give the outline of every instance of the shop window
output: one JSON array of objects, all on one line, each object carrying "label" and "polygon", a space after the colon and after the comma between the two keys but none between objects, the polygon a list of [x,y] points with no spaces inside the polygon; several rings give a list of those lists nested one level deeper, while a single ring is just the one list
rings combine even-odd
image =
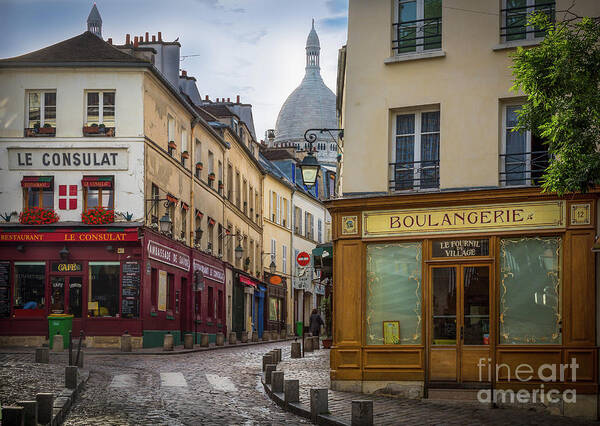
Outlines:
[{"label": "shop window", "polygon": [[46,312],[45,305],[45,262],[15,262],[14,266],[15,280],[15,292],[14,307],[16,316],[20,316],[21,309],[30,316],[44,316]]},{"label": "shop window", "polygon": [[[392,244],[370,244],[367,248],[366,266],[367,271],[366,312],[366,339],[368,345],[389,344],[420,344],[422,340],[422,281],[421,277],[422,263],[422,244],[417,242]],[[384,325],[392,325],[389,336],[384,342]]]},{"label": "shop window", "polygon": [[151,271],[151,302],[152,310],[155,311],[157,310],[158,302],[158,272],[156,268],[152,268]]},{"label": "shop window", "polygon": [[212,287],[208,287],[208,307],[207,305],[208,311],[208,316],[209,318],[213,318],[215,313],[214,308],[214,300],[213,289]]},{"label": "shop window", "polygon": [[101,207],[110,210],[114,209],[114,186],[113,184],[114,180],[113,176],[84,176],[82,181],[84,205],[84,210],[92,209],[97,207]]},{"label": "shop window", "polygon": [[561,331],[561,308],[560,304],[561,280],[560,273],[561,251],[561,237],[549,238],[524,238],[514,239],[508,238],[500,240],[500,309],[499,340],[500,344],[560,344],[562,340]]},{"label": "shop window", "polygon": [[167,274],[166,298],[166,303],[167,303],[166,307],[167,313],[171,313],[172,315],[174,304],[174,274]]},{"label": "shop window", "polygon": [[89,91],[86,98],[87,102],[86,113],[86,126],[98,125],[102,124],[108,128],[115,128],[115,91]]},{"label": "shop window", "polygon": [[277,298],[273,297],[269,297],[269,321],[280,321],[282,317],[281,314],[282,305],[281,304],[281,300]]},{"label": "shop window", "polygon": [[97,317],[114,317],[119,314],[120,262],[89,262],[89,278],[88,301],[93,303],[90,315]]}]

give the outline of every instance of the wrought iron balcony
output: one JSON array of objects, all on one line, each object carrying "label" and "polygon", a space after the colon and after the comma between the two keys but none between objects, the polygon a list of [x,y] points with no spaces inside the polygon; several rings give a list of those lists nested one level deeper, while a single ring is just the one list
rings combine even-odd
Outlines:
[{"label": "wrought iron balcony", "polygon": [[522,185],[528,185],[537,186],[541,184],[541,179],[549,163],[549,155],[547,151],[532,151],[534,152],[513,153],[500,155],[501,168],[499,179],[501,185],[505,186]]},{"label": "wrought iron balcony", "polygon": [[397,54],[402,53],[415,52],[424,50],[441,49],[442,27],[442,17],[436,17],[434,18],[427,18],[418,20],[406,21],[393,24],[395,37],[392,41],[392,48]]},{"label": "wrought iron balcony", "polygon": [[389,163],[390,171],[389,190],[394,191],[419,190],[439,188],[440,183],[439,176],[439,160],[429,160],[425,161],[401,162]]},{"label": "wrought iron balcony", "polygon": [[531,13],[541,12],[547,14],[553,23],[555,19],[555,1],[550,1],[546,3],[538,4],[529,6],[513,7],[501,9],[503,27],[500,28],[500,35],[503,41],[507,41],[527,39],[529,34],[534,34],[533,37],[543,37],[546,33],[538,28],[528,25],[528,18]]}]

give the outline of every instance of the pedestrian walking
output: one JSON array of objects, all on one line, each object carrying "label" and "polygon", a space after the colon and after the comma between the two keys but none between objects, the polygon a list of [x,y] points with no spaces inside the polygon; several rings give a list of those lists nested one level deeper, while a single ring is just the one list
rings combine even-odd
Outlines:
[{"label": "pedestrian walking", "polygon": [[319,314],[316,308],[315,309],[314,308],[310,317],[310,332],[311,332],[313,336],[319,336],[320,334],[320,329],[323,324],[324,326],[324,322],[323,320]]}]

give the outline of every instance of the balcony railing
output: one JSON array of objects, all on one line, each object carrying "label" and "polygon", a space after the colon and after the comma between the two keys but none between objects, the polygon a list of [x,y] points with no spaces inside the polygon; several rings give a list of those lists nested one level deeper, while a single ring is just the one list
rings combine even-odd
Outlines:
[{"label": "balcony railing", "polygon": [[394,28],[395,37],[392,41],[392,47],[396,54],[435,49],[441,49],[442,27],[442,17],[436,17],[434,18],[427,18],[418,20],[406,21],[393,24]]},{"label": "balcony railing", "polygon": [[394,191],[434,189],[439,188],[440,183],[439,176],[439,160],[429,160],[425,161],[403,162],[389,163],[390,169],[390,174],[391,178],[389,182],[389,190]]},{"label": "balcony railing", "polygon": [[541,179],[549,163],[549,155],[547,151],[534,151],[530,152],[504,154],[500,154],[501,168],[499,180],[501,185],[507,186],[520,185],[530,185],[537,186],[541,184]]},{"label": "balcony railing", "polygon": [[[550,2],[528,6],[516,7],[501,9],[503,26],[500,29],[500,35],[503,41],[509,41],[526,39],[532,37],[545,37],[545,31],[539,29],[528,25],[528,18],[531,13],[541,12],[547,14],[553,23],[555,19],[555,1],[548,1]],[[528,37],[531,33],[533,35]]]}]

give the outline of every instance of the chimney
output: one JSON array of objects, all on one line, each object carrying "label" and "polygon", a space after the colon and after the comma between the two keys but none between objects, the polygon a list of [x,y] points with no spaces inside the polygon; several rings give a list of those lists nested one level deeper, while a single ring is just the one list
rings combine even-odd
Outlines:
[{"label": "chimney", "polygon": [[152,35],[152,42],[156,42],[156,36],[154,35]]},{"label": "chimney", "polygon": [[240,102],[240,95],[237,95],[236,99],[236,103],[239,104]]},{"label": "chimney", "polygon": [[209,95],[206,95],[205,98],[206,101],[209,101]]},{"label": "chimney", "polygon": [[186,70],[182,70],[182,77],[187,77],[187,72]]},{"label": "chimney", "polygon": [[135,36],[134,41],[134,47],[137,48],[139,44],[139,40],[137,36]]},{"label": "chimney", "polygon": [[162,33],[160,32],[158,32],[158,41],[161,42],[162,42]]},{"label": "chimney", "polygon": [[145,42],[149,42],[149,32],[146,32],[145,35]]},{"label": "chimney", "polygon": [[228,96],[227,101],[228,102],[230,102],[230,98]]},{"label": "chimney", "polygon": [[130,34],[126,34],[126,39],[125,43],[126,45],[130,45],[131,40],[130,39]]},{"label": "chimney", "polygon": [[107,42],[111,45],[112,45],[112,38],[108,38]]}]

